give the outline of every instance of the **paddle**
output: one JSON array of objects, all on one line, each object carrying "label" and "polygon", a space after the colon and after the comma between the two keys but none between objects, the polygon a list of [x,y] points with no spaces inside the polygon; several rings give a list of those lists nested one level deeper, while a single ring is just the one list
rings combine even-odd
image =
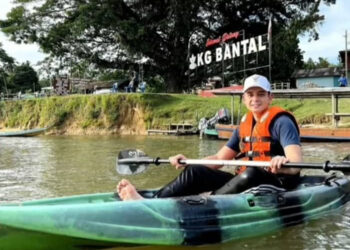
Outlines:
[{"label": "paddle", "polygon": [[[168,164],[171,162],[166,159],[155,158],[151,158],[146,155],[143,151],[136,149],[131,149],[129,150],[125,150],[120,152],[118,156],[116,170],[117,168],[117,172],[123,175],[131,175],[141,173],[145,171],[149,164],[153,164],[157,165],[162,164]],[[232,166],[244,166],[265,167],[269,167],[271,163],[264,161],[251,161],[229,160],[216,160],[194,159],[188,159],[186,160],[180,160],[180,164],[193,165],[209,165]],[[291,168],[312,169],[318,169],[323,170],[326,172],[333,170],[342,171],[343,173],[350,172],[350,155],[348,155],[343,162],[338,163],[334,163],[327,161],[323,163],[288,163],[283,165],[283,167]]]}]

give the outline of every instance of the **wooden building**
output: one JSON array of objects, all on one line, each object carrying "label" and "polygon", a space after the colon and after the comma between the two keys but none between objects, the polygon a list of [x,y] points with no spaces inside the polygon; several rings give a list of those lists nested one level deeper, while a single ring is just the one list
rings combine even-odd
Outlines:
[{"label": "wooden building", "polygon": [[344,69],[342,68],[335,67],[332,67],[328,68],[324,68],[312,69],[308,70],[304,69],[295,71],[292,76],[296,81],[296,87],[299,89],[313,88],[332,87],[336,87],[339,85],[338,80],[342,73],[344,73]]}]

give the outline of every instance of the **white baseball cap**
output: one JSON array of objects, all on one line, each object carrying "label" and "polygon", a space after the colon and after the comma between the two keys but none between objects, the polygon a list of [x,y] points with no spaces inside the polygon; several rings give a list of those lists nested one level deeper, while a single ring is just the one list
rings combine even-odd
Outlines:
[{"label": "white baseball cap", "polygon": [[244,84],[243,92],[245,92],[250,88],[255,87],[259,87],[263,89],[268,92],[272,92],[271,91],[270,83],[266,77],[256,74],[254,74],[245,79]]}]

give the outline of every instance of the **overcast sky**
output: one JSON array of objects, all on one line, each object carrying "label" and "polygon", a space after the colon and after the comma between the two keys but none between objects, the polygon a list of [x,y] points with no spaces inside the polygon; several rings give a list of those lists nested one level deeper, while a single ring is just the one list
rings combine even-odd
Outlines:
[{"label": "overcast sky", "polygon": [[[318,30],[321,38],[317,41],[308,42],[308,36],[300,37],[301,42],[300,47],[304,53],[304,60],[311,58],[316,61],[320,57],[327,58],[331,63],[338,63],[338,52],[345,49],[345,30],[347,29],[350,34],[350,0],[337,0],[337,4],[330,7],[321,5],[321,14],[325,15],[325,20],[323,24],[318,26],[317,30]],[[38,46],[34,45],[19,45],[13,42],[10,42],[6,36],[0,31],[0,42],[2,43],[3,47],[8,54],[16,59],[19,63],[29,61],[33,65],[34,65],[45,57],[39,50]],[[1,0],[0,19],[6,18],[6,13],[8,13],[13,5],[11,0]],[[350,41],[348,44],[350,48]]]},{"label": "overcast sky", "polygon": [[[11,41],[5,36],[3,32],[0,31],[0,43],[2,44],[2,48],[6,51],[8,55],[15,58],[16,61],[20,63],[28,61],[34,66],[37,62],[43,59],[44,59],[45,55],[39,51],[39,47],[33,44],[25,45],[27,44],[17,44]],[[1,0],[0,17],[0,19],[4,19],[6,18],[6,14],[11,10],[11,8],[15,6],[16,5],[12,4],[12,0]]]},{"label": "overcast sky", "polygon": [[317,29],[319,32],[319,40],[308,42],[308,37],[300,37],[300,47],[304,52],[304,58],[305,62],[309,57],[316,61],[320,57],[327,58],[330,62],[335,63],[339,62],[338,61],[339,50],[345,50],[345,30],[349,31],[348,32],[348,51],[350,48],[350,0],[336,0],[336,4],[329,6],[322,5],[320,9],[321,10],[321,14],[325,16],[325,20],[323,24],[319,25]]}]

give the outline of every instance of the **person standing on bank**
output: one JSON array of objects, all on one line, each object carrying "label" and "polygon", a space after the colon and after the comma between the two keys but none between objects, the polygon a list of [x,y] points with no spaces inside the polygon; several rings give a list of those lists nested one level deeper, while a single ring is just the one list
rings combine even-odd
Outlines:
[{"label": "person standing on bank", "polygon": [[146,87],[146,82],[144,81],[143,80],[139,86],[139,90],[140,88],[141,93],[145,93]]},{"label": "person standing on bank", "polygon": [[[243,101],[249,112],[243,117],[239,128],[235,130],[229,141],[214,155],[206,157],[205,159],[222,160],[229,160],[241,158],[252,161],[270,161],[270,167],[266,169],[255,167],[241,167],[237,169],[235,175],[219,170],[220,166],[186,166],[179,163],[179,160],[187,158],[180,154],[169,158],[171,164],[177,168],[184,168],[180,175],[174,180],[157,192],[155,198],[175,197],[182,196],[199,194],[205,192],[211,192],[211,194],[230,194],[239,193],[256,186],[263,184],[270,184],[281,188],[292,189],[297,185],[300,172],[300,169],[294,168],[282,168],[282,165],[288,162],[302,162],[302,156],[298,126],[294,116],[290,113],[278,107],[270,107],[273,97],[271,90],[270,84],[266,77],[255,74],[245,79],[243,93]],[[122,200],[134,200],[144,198],[137,191],[135,187],[127,180],[122,179],[117,186],[117,191]]]},{"label": "person standing on bank", "polygon": [[339,87],[347,87],[348,86],[348,82],[346,76],[345,78],[344,74],[341,74],[341,76],[338,80],[339,83]]}]

